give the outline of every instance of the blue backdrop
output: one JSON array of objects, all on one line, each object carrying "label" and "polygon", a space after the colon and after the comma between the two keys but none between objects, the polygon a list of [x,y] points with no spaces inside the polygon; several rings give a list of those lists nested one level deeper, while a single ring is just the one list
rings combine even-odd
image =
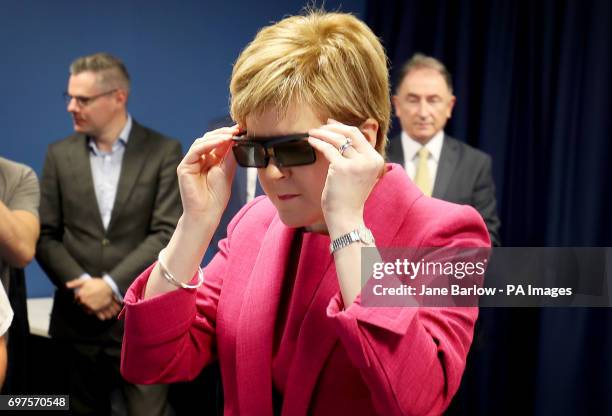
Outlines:
[{"label": "blue backdrop", "polygon": [[[220,1],[183,1],[175,2],[154,0],[88,1],[0,0],[0,155],[30,165],[40,174],[47,145],[71,133],[71,124],[61,94],[66,88],[69,64],[76,57],[100,51],[110,52],[124,60],[132,77],[132,92],[129,105],[130,112],[141,123],[181,140],[185,151],[194,138],[201,135],[210,120],[228,114],[228,88],[232,65],[239,53],[254,36],[259,28],[301,10],[307,0],[273,0],[253,2],[242,0]],[[27,267],[28,297],[51,296],[53,287],[36,263]],[[325,6],[327,10],[340,9],[360,16],[365,8],[365,0],[327,0]]]}]

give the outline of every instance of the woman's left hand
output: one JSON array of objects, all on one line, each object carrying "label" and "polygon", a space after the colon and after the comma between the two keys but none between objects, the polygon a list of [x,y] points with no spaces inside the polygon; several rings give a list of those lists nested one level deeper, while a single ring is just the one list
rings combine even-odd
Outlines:
[{"label": "woman's left hand", "polygon": [[[345,125],[330,119],[326,125],[309,131],[310,137],[307,141],[330,162],[325,185],[322,194],[321,204],[326,223],[331,235],[334,230],[344,233],[363,223],[363,214],[365,202],[378,179],[384,167],[384,159],[368,141],[364,135],[357,127]],[[345,148],[341,155],[339,149],[350,139],[351,145]]]}]

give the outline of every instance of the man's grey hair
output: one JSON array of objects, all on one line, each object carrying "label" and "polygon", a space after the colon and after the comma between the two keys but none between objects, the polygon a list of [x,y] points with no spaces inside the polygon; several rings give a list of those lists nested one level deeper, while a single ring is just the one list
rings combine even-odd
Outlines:
[{"label": "man's grey hair", "polygon": [[402,66],[398,79],[397,87],[398,89],[402,82],[409,72],[419,69],[432,69],[438,71],[445,81],[451,94],[453,90],[451,74],[443,63],[434,57],[420,53],[416,53]]},{"label": "man's grey hair", "polygon": [[130,77],[126,67],[120,59],[107,53],[98,53],[77,58],[70,64],[70,74],[73,75],[88,71],[95,72],[98,76],[98,82],[103,85],[113,88],[122,88],[129,92],[130,88]]}]

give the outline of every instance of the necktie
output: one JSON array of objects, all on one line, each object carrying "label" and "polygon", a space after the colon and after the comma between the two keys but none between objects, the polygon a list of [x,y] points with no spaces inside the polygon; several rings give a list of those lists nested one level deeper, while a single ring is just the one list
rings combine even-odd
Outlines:
[{"label": "necktie", "polygon": [[430,175],[428,165],[429,152],[426,147],[422,147],[418,152],[419,160],[418,165],[416,171],[414,182],[425,195],[431,196],[432,190]]}]

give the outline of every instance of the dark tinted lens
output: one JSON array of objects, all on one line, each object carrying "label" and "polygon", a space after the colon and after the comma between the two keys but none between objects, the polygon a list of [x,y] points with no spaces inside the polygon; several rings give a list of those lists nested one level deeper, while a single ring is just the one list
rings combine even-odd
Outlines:
[{"label": "dark tinted lens", "polygon": [[265,167],[265,152],[262,146],[258,144],[254,143],[236,143],[232,148],[234,154],[237,162],[240,166],[245,167]]},{"label": "dark tinted lens", "polygon": [[316,158],[315,151],[306,140],[301,140],[279,144],[274,147],[274,151],[275,159],[279,166],[295,166],[311,164],[315,162]]}]

